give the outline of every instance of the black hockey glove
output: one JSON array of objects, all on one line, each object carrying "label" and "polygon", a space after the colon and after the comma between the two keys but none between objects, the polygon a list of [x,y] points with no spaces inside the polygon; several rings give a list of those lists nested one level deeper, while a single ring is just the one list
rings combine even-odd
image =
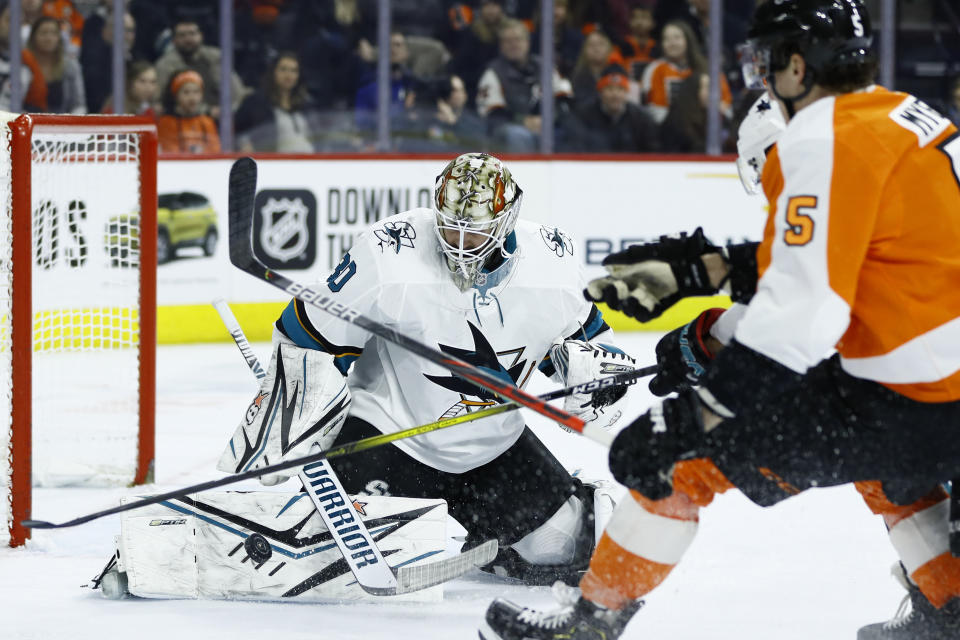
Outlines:
[{"label": "black hockey glove", "polygon": [[710,329],[725,310],[721,308],[712,308],[703,312],[689,323],[666,334],[658,343],[655,350],[659,372],[649,383],[649,390],[657,396],[665,396],[685,386],[697,384],[715,355],[708,349],[705,343]]},{"label": "black hockey glove", "polygon": [[715,294],[717,290],[711,283],[701,257],[709,253],[721,253],[720,248],[710,243],[704,235],[702,228],[698,227],[691,236],[683,232],[677,236],[661,236],[657,242],[631,246],[625,250],[605,257],[603,264],[611,275],[590,281],[583,293],[588,300],[605,303],[613,309],[622,311],[629,316],[645,322],[655,318],[684,297]]},{"label": "black hockey glove", "polygon": [[684,389],[677,397],[665,399],[661,405],[653,407],[619,433],[611,446],[608,459],[611,472],[616,480],[627,487],[638,491],[652,501],[668,497],[672,492],[672,470],[675,463],[682,460],[703,457],[698,451],[704,443],[705,439],[701,416],[701,405],[696,393],[691,389]]},{"label": "black hockey glove", "polygon": [[745,304],[749,303],[756,291],[758,279],[758,266],[756,253],[759,243],[755,242],[728,245],[722,250],[729,269],[728,275],[730,295],[733,301]]}]

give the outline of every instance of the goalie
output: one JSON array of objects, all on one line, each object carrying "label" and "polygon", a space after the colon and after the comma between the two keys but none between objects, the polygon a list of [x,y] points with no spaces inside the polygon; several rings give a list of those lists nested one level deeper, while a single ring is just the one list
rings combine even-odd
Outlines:
[{"label": "goalie", "polygon": [[[322,286],[336,302],[523,388],[536,369],[569,386],[635,368],[634,359],[610,345],[611,332],[597,307],[580,296],[583,280],[571,238],[561,230],[518,220],[523,194],[507,168],[493,155],[463,154],[448,164],[437,178],[433,209],[420,208],[384,219],[362,234]],[[488,570],[536,584],[575,580],[586,567],[597,536],[595,491],[603,498],[605,490],[572,477],[524,423],[520,414],[512,411],[461,428],[433,432],[331,462],[347,493],[445,499],[450,513],[469,531],[468,545],[495,537],[502,549]],[[350,324],[293,299],[276,323],[269,372],[217,466],[232,474],[305,455],[315,443],[323,448],[474,411],[500,402],[493,394]],[[566,397],[564,410],[607,427],[619,421],[626,388],[617,388]],[[268,486],[287,480],[287,474],[261,477]]]}]

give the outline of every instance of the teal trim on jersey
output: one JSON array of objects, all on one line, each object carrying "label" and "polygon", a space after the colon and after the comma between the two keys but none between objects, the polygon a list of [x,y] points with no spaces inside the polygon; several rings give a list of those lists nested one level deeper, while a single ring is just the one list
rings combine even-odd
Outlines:
[{"label": "teal trim on jersey", "polygon": [[298,312],[298,302],[295,298],[285,308],[277,322],[277,328],[298,346],[330,353],[334,356],[334,364],[341,373],[346,376],[351,365],[362,354],[362,349],[351,347],[342,347],[338,350],[330,343],[322,341],[308,331],[301,320],[301,316],[305,318],[305,311]]},{"label": "teal trim on jersey", "polygon": [[282,332],[298,346],[317,350],[326,351],[323,344],[308,333],[300,323],[295,306],[296,300],[292,300],[283,311],[278,321]]},{"label": "teal trim on jersey", "polygon": [[[591,310],[585,323],[579,330],[564,339],[571,340],[578,340],[589,341],[610,328],[604,320],[601,311],[593,304]],[[548,353],[538,366],[538,370],[546,376],[551,377],[556,373],[556,369],[549,353]],[[608,345],[601,345],[609,351],[617,353],[624,353],[616,348]]]},{"label": "teal trim on jersey", "polygon": [[585,341],[591,340],[598,335],[609,328],[603,318],[602,312],[594,304],[586,324],[583,328],[583,332]]}]

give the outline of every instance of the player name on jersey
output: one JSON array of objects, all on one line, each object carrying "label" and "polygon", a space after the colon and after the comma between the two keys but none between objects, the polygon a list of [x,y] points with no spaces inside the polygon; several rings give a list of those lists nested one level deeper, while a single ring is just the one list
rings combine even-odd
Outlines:
[{"label": "player name on jersey", "polygon": [[909,96],[895,109],[890,113],[890,117],[899,125],[913,132],[917,135],[920,147],[923,147],[940,136],[951,123],[948,119],[927,104],[913,96]]}]

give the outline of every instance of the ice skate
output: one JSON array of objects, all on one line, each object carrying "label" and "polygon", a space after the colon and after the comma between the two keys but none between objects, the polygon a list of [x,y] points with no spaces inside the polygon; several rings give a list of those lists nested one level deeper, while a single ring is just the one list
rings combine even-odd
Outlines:
[{"label": "ice skate", "polygon": [[895,576],[909,590],[892,618],[885,622],[872,624],[861,628],[858,632],[857,640],[954,640],[960,637],[960,598],[954,598],[941,608],[934,607],[918,588],[903,575],[902,566],[896,565]]},{"label": "ice skate", "polygon": [[618,638],[633,615],[643,604],[643,600],[638,600],[619,610],[610,610],[583,598],[578,590],[559,582],[553,585],[553,594],[560,604],[560,608],[549,612],[522,607],[502,599],[496,599],[488,608],[484,624],[478,636],[483,640],[612,640]]}]

